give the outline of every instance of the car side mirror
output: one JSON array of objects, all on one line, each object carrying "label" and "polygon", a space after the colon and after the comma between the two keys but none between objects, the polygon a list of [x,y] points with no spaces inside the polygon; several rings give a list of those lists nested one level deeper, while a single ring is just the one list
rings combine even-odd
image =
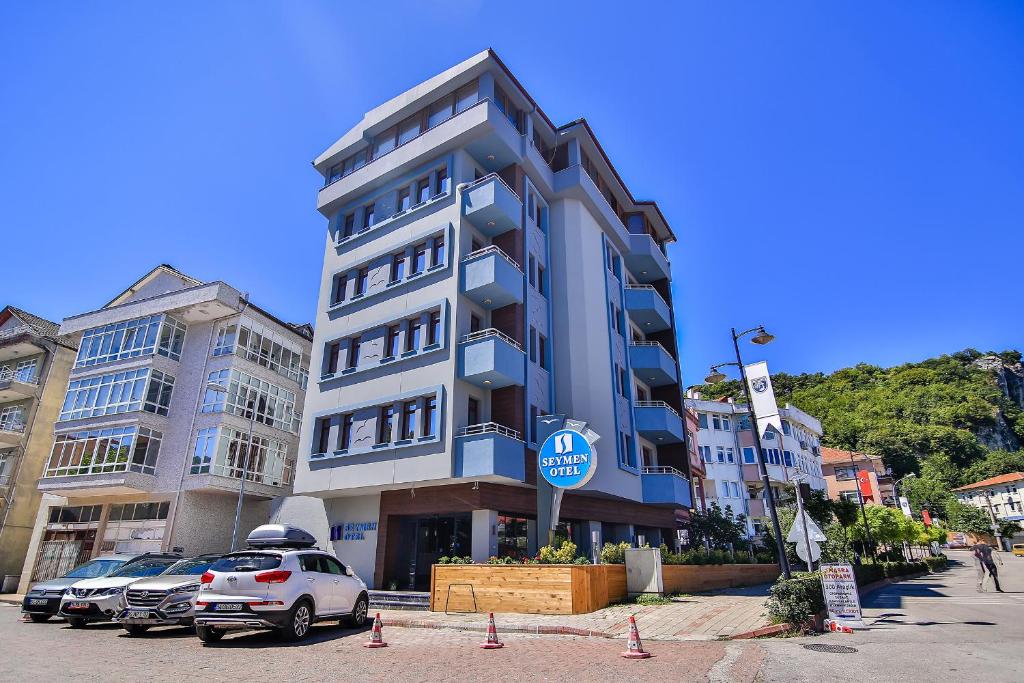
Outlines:
[{"label": "car side mirror", "polygon": [[354,576],[354,573],[351,567],[347,565],[344,565],[344,572],[346,576]]}]

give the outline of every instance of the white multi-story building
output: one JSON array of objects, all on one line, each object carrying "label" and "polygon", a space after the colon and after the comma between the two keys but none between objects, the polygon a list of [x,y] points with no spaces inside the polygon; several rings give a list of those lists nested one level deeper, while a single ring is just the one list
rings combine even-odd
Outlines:
[{"label": "white multi-story building", "polygon": [[[697,435],[698,449],[706,471],[704,482],[704,505],[715,503],[724,510],[728,506],[735,515],[743,514],[747,517],[749,534],[758,533],[761,522],[765,515],[763,488],[749,412],[745,405],[737,404],[731,399],[722,401],[702,399],[698,393],[691,392],[686,400],[686,407],[697,414],[699,429]],[[768,429],[762,442],[770,482],[777,499],[792,484],[794,476],[801,475],[813,490],[827,490],[822,474],[820,442],[822,430],[819,420],[787,403],[780,411],[782,434]]]},{"label": "white multi-story building", "polygon": [[63,319],[59,334],[78,349],[54,427],[50,452],[37,485],[43,495],[22,577],[22,585],[59,574],[79,562],[105,552],[179,551],[188,554],[225,551],[230,547],[240,480],[244,473],[246,494],[239,537],[267,519],[271,499],[290,493],[298,439],[299,416],[307,380],[312,331],[308,325],[287,324],[249,301],[247,297],[223,282],[202,282],[161,264],[100,309]]},{"label": "white multi-story building", "polygon": [[957,498],[963,503],[975,506],[984,510],[997,520],[1024,522],[1024,472],[1014,472],[979,481],[953,490]]},{"label": "white multi-story building", "polygon": [[294,492],[319,499],[290,500],[274,518],[302,523],[375,586],[424,587],[429,580],[431,564],[442,555],[521,556],[536,552],[536,417],[554,413],[585,421],[600,435],[597,473],[583,489],[567,493],[561,508],[562,531],[587,553],[593,540],[671,542],[692,501],[666,245],[675,237],[655,202],[635,200],[583,119],[556,127],[494,53],[487,50],[375,108],[314,161],[325,180],[317,206],[329,222],[312,362],[317,375],[308,395]]}]

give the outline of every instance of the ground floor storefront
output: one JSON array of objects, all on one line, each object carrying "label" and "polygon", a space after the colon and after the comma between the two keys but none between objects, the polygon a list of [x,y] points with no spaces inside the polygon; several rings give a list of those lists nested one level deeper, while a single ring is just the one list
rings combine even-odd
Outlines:
[{"label": "ground floor storefront", "polygon": [[[536,491],[530,488],[482,482],[386,491],[367,495],[298,501],[288,500],[272,515],[272,520],[303,526],[331,546],[340,559],[354,568],[373,588],[395,590],[425,590],[429,587],[431,566],[443,558],[469,558],[480,564],[492,557],[510,557],[519,560],[537,555]],[[626,500],[567,492],[563,501],[556,538],[572,539],[580,554],[590,558],[605,542],[656,545],[663,543],[673,545],[677,530],[685,519],[685,512]]]}]

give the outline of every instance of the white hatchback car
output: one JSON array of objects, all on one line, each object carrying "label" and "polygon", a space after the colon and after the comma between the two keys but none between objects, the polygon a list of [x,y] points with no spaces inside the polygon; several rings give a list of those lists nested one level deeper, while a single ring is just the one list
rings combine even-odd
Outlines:
[{"label": "white hatchback car", "polygon": [[229,630],[273,629],[285,640],[299,640],[305,637],[314,622],[337,619],[358,627],[366,623],[368,608],[367,586],[354,572],[331,555],[314,547],[315,539],[305,531],[285,525],[264,525],[254,530],[248,539],[249,550],[230,553],[213,564],[200,578],[201,588],[195,604],[194,621],[197,635],[204,643],[217,642]]}]

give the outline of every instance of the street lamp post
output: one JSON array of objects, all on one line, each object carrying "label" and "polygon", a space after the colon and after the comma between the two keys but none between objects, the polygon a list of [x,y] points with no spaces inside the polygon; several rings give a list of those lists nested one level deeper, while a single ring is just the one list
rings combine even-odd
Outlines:
[{"label": "street lamp post", "polygon": [[[249,414],[249,428],[242,465],[237,502],[232,532],[230,549],[233,553],[236,548],[238,531],[240,526],[240,519],[244,498],[246,474],[248,473],[255,415],[255,402],[252,398],[247,403],[247,410]],[[206,388],[219,393],[228,394],[228,388],[210,381]]]},{"label": "street lamp post", "polygon": [[737,334],[735,328],[730,329],[736,358],[736,363],[724,363],[711,367],[711,374],[705,379],[709,383],[716,383],[725,379],[725,375],[718,371],[718,368],[733,364],[739,368],[743,390],[750,413],[756,453],[758,458],[760,473],[765,492],[764,497],[775,536],[780,565],[784,578],[791,579],[791,572],[786,553],[786,549],[779,522],[760,434],[757,423],[757,417],[747,382],[747,378],[738,343],[739,339],[749,334],[758,332],[750,341],[763,346],[775,338],[764,330],[762,325]]}]

